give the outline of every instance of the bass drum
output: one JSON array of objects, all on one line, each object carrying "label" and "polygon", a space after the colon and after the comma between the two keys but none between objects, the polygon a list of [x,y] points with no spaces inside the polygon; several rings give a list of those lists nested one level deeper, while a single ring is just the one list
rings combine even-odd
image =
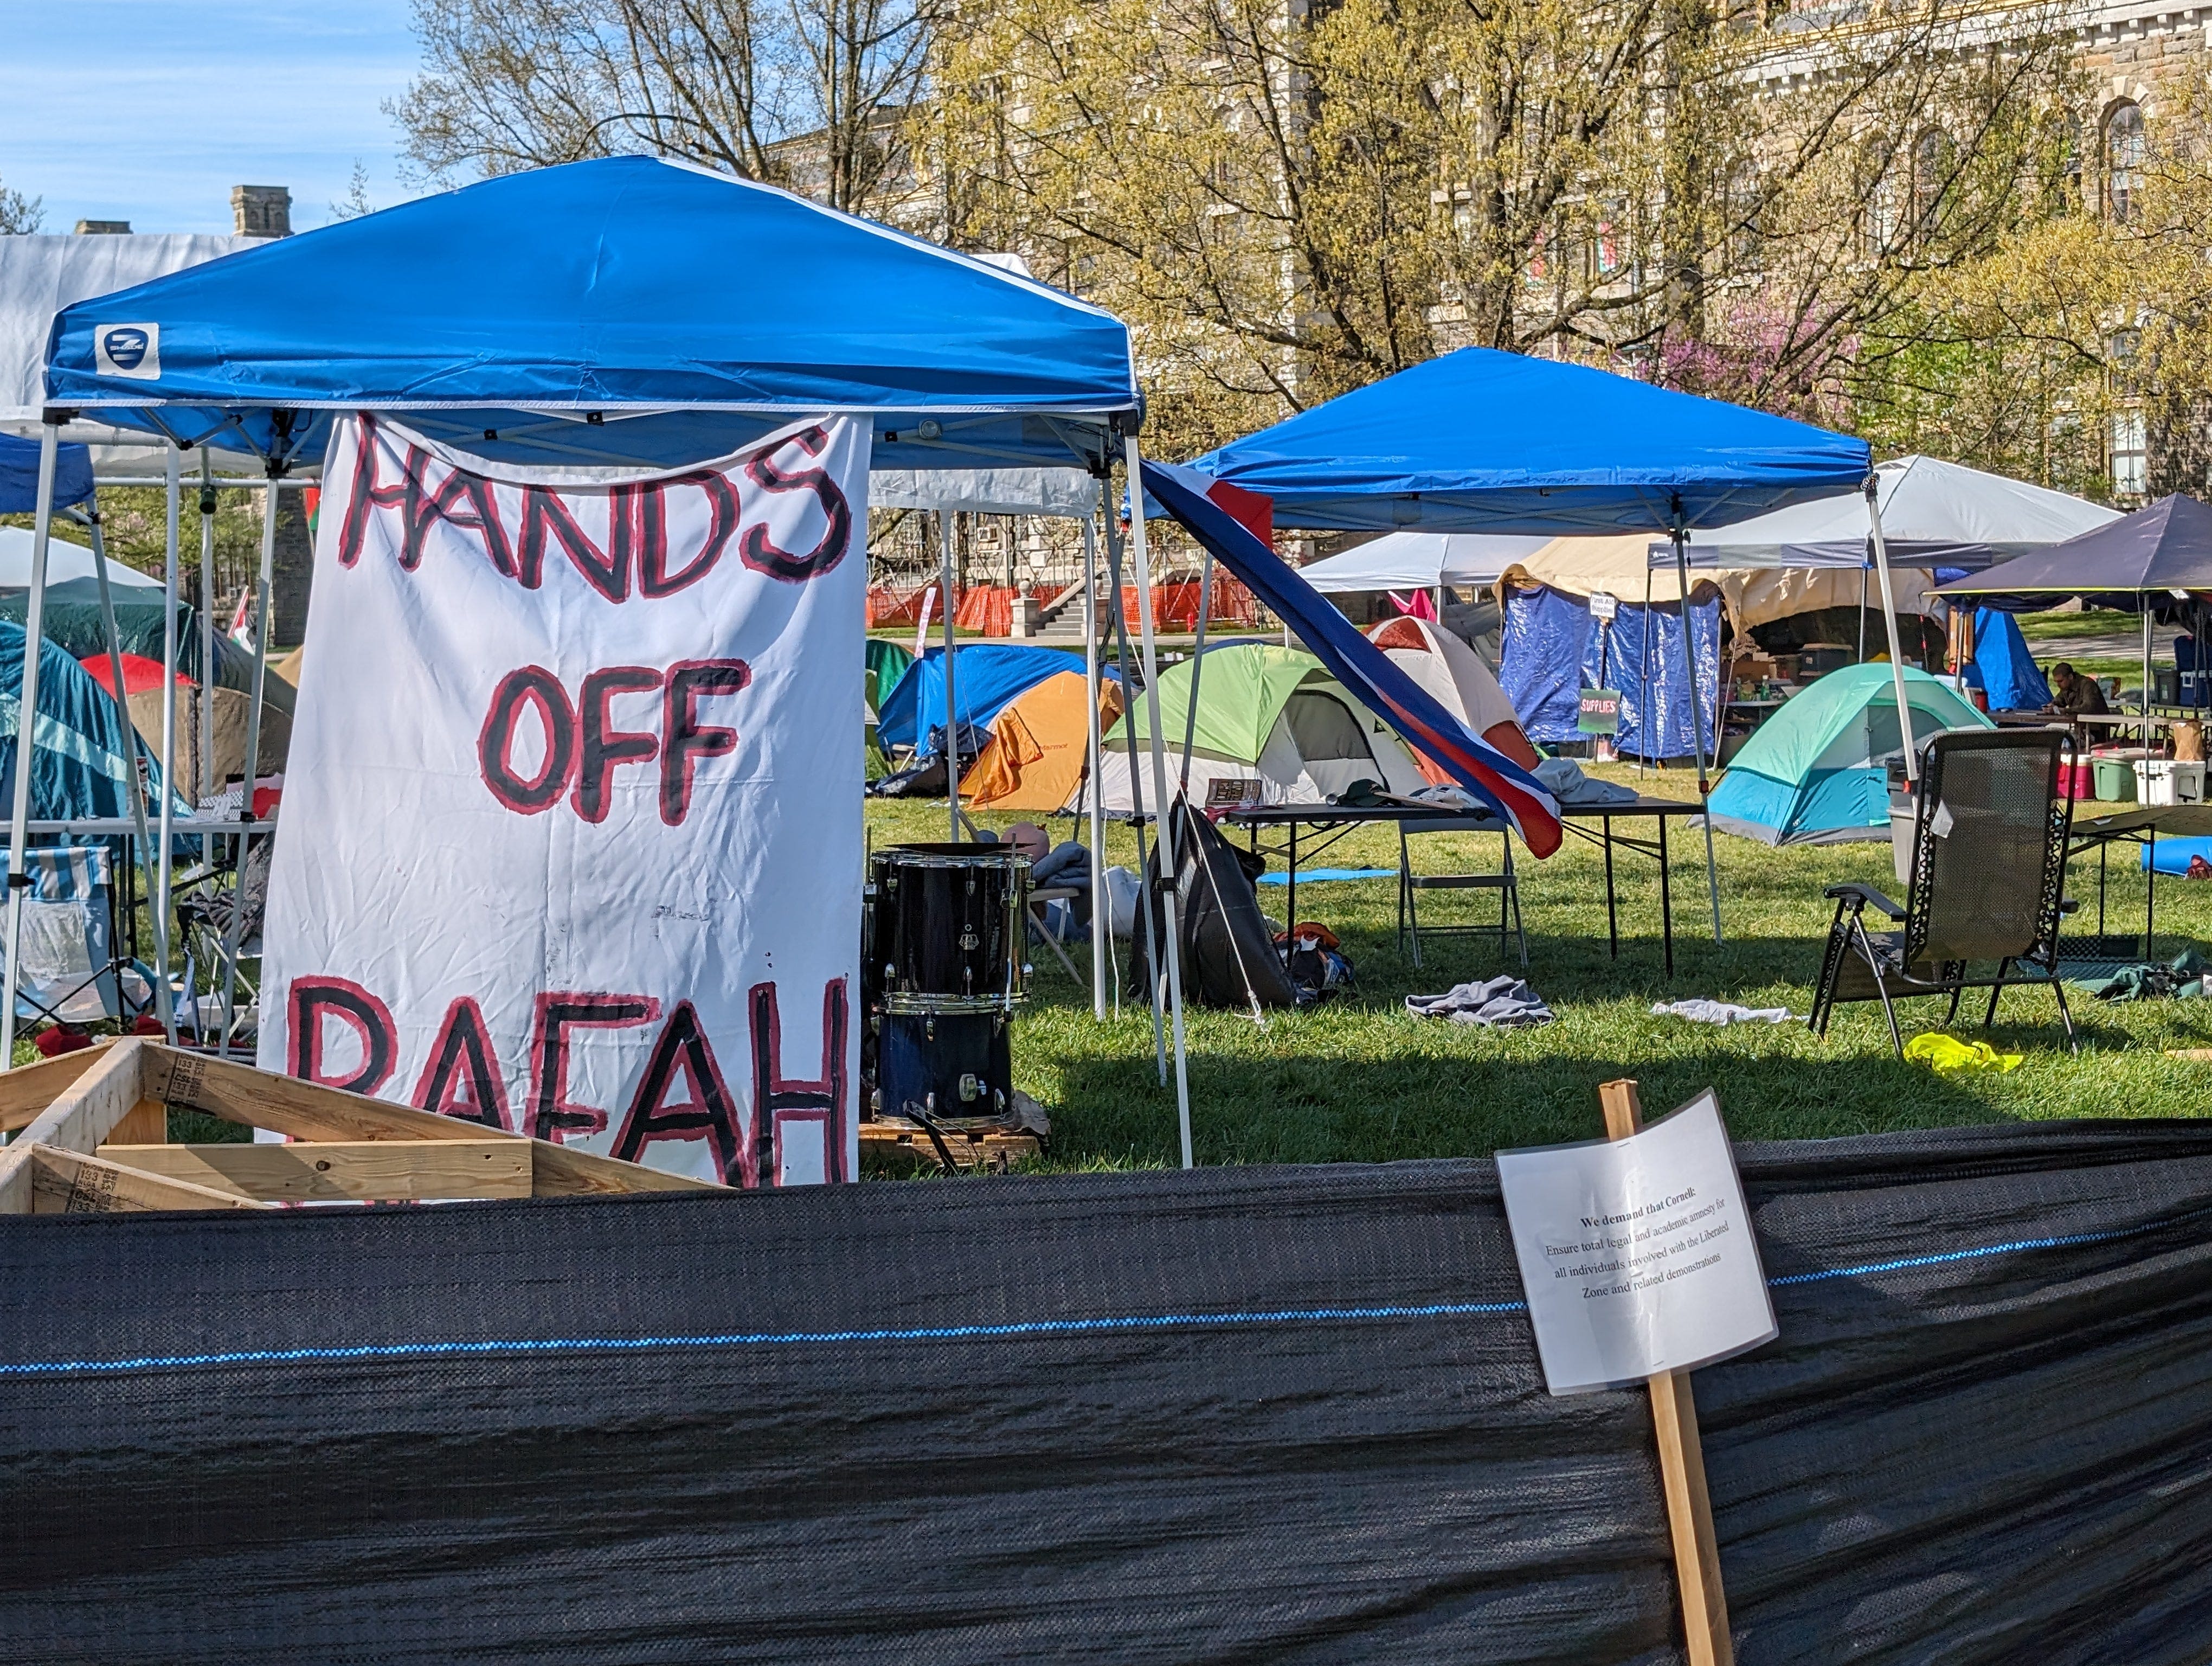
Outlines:
[{"label": "bass drum", "polygon": [[875,1049],[875,1088],[868,1106],[874,1115],[911,1117],[917,1110],[934,1121],[956,1122],[969,1119],[1005,1120],[1012,1104],[1009,1027],[1003,1013],[887,1013],[879,1018]]},{"label": "bass drum", "polygon": [[871,898],[866,937],[869,961],[863,983],[877,990],[882,1010],[892,1013],[1004,1012],[1024,997],[1028,970],[1024,958],[1029,863],[1009,846],[946,843],[889,847],[872,854],[870,863]]}]

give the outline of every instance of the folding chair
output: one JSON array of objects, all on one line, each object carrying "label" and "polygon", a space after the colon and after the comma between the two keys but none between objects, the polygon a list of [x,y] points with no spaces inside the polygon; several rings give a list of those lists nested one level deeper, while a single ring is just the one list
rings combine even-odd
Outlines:
[{"label": "folding chair", "polygon": [[[2062,896],[2072,802],[2058,792],[2059,769],[2069,741],[2063,731],[2039,730],[1939,733],[1925,746],[1905,906],[1901,908],[1871,885],[1853,882],[1829,887],[1824,895],[1837,903],[1809,1022],[1822,1037],[1838,1002],[1881,1000],[1899,1056],[1904,1044],[1893,1002],[1905,996],[1950,995],[1946,1026],[1954,1022],[1966,987],[1991,989],[1984,1027],[1993,1024],[1998,1000],[2009,983],[2042,982],[2053,991],[2070,1049],[2079,1049],[2057,967],[2059,922],[2076,904]],[[1863,916],[1870,905],[1902,928],[1870,932]],[[1972,964],[1993,961],[1994,976],[1970,976]],[[2040,978],[2019,976],[2032,967]]]},{"label": "folding chair", "polygon": [[1498,936],[1502,953],[1510,935],[1517,941],[1521,967],[1528,968],[1528,958],[1518,897],[1516,878],[1510,836],[1501,835],[1502,866],[1497,873],[1416,874],[1411,866],[1409,838],[1405,824],[1400,823],[1401,866],[1399,875],[1399,946],[1403,953],[1410,943],[1412,964],[1418,970],[1423,965],[1420,945],[1422,927],[1418,917],[1418,893],[1424,891],[1465,890],[1497,891],[1500,915],[1497,925],[1467,923],[1429,926],[1430,935]]},{"label": "folding chair", "polygon": [[110,952],[113,934],[112,852],[106,844],[27,848],[23,858],[28,885],[22,909],[17,1006],[20,1018],[79,1025],[124,1015],[117,978],[119,964]]}]

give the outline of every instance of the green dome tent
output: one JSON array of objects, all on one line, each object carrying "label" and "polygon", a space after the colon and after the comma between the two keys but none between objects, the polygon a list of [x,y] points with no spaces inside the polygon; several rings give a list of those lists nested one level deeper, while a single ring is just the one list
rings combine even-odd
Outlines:
[{"label": "green dome tent", "polygon": [[[1188,771],[1191,800],[1200,806],[1207,802],[1210,782],[1222,779],[1247,784],[1261,804],[1317,803],[1364,778],[1397,793],[1417,793],[1429,785],[1402,740],[1308,653],[1264,643],[1237,642],[1207,649]],[[1127,747],[1134,730],[1147,808],[1153,795],[1149,759],[1148,700],[1140,693],[1103,743],[1099,788],[1105,809],[1121,812],[1133,807]],[[1160,673],[1158,696],[1169,771],[1181,779],[1194,662],[1186,660]]]},{"label": "green dome tent", "polygon": [[[1792,698],[1751,736],[1730,763],[1708,802],[1714,828],[1774,845],[1886,839],[1889,834],[1887,759],[1901,753],[1902,741],[1892,667],[1874,662],[1832,672]],[[1992,722],[1952,688],[1924,672],[1909,667],[1904,672],[1916,739],[1923,742],[1939,729],[1992,728]]]}]

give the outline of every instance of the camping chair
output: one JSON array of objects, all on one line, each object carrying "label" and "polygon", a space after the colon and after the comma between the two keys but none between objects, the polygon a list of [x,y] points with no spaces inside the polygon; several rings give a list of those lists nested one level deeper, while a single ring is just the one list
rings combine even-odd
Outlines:
[{"label": "camping chair", "polygon": [[[1900,1057],[1904,1046],[1893,1001],[1908,996],[1949,994],[1947,1025],[1954,1021],[1965,988],[1990,988],[1984,1028],[1993,1024],[1998,1000],[2009,982],[2041,981],[2053,990],[2070,1049],[2079,1049],[2057,965],[2060,921],[2076,906],[2062,896],[2072,802],[2057,791],[2063,732],[2040,730],[1941,733],[1925,747],[1905,904],[1901,908],[1873,886],[1855,882],[1831,886],[1824,894],[1837,903],[1809,1023],[1824,1037],[1836,1003],[1880,999]],[[1870,904],[1902,928],[1869,932],[1863,916]],[[1972,963],[1996,961],[1994,978],[1970,977]],[[2018,976],[2028,967],[2041,972],[2039,980]]]},{"label": "camping chair", "polygon": [[1495,891],[1498,897],[1499,917],[1496,926],[1473,922],[1429,926],[1430,935],[1498,936],[1502,953],[1510,935],[1517,941],[1521,967],[1528,968],[1528,958],[1518,897],[1516,878],[1510,836],[1501,835],[1502,869],[1495,873],[1415,874],[1411,866],[1408,832],[1402,821],[1399,825],[1401,859],[1399,877],[1399,946],[1403,953],[1410,944],[1412,965],[1418,970],[1423,965],[1420,946],[1421,927],[1418,918],[1418,893],[1425,890]]},{"label": "camping chair", "polygon": [[[248,838],[242,880],[218,864],[179,875],[175,882],[176,911],[186,955],[185,987],[191,993],[191,1022],[204,1036],[212,1022],[219,1025],[227,971],[235,970],[235,1009],[241,1013],[257,1000],[257,989],[244,972],[244,962],[260,958],[263,919],[267,900],[274,835]],[[230,928],[242,896],[244,912],[238,923],[236,964],[234,969],[229,955]],[[201,972],[204,972],[205,994],[198,993]]]},{"label": "camping chair", "polygon": [[111,848],[105,844],[27,848],[23,858],[27,887],[23,904],[16,1011],[21,1018],[76,1025],[124,1015],[117,982],[118,963],[110,952],[115,927]]}]

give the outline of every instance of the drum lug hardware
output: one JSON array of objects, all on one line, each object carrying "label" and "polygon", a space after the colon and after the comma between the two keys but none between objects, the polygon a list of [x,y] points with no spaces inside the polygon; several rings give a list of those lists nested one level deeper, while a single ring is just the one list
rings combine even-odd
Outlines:
[{"label": "drum lug hardware", "polygon": [[934,1015],[927,1015],[925,1018],[925,1038],[933,1041],[935,1037],[934,1026]]},{"label": "drum lug hardware", "polygon": [[963,1073],[959,1079],[958,1089],[963,1104],[972,1103],[981,1096],[982,1087],[978,1077],[972,1073]]},{"label": "drum lug hardware", "polygon": [[980,940],[978,934],[975,930],[969,928],[963,931],[958,939],[960,947],[964,951],[972,952],[978,946]]}]

